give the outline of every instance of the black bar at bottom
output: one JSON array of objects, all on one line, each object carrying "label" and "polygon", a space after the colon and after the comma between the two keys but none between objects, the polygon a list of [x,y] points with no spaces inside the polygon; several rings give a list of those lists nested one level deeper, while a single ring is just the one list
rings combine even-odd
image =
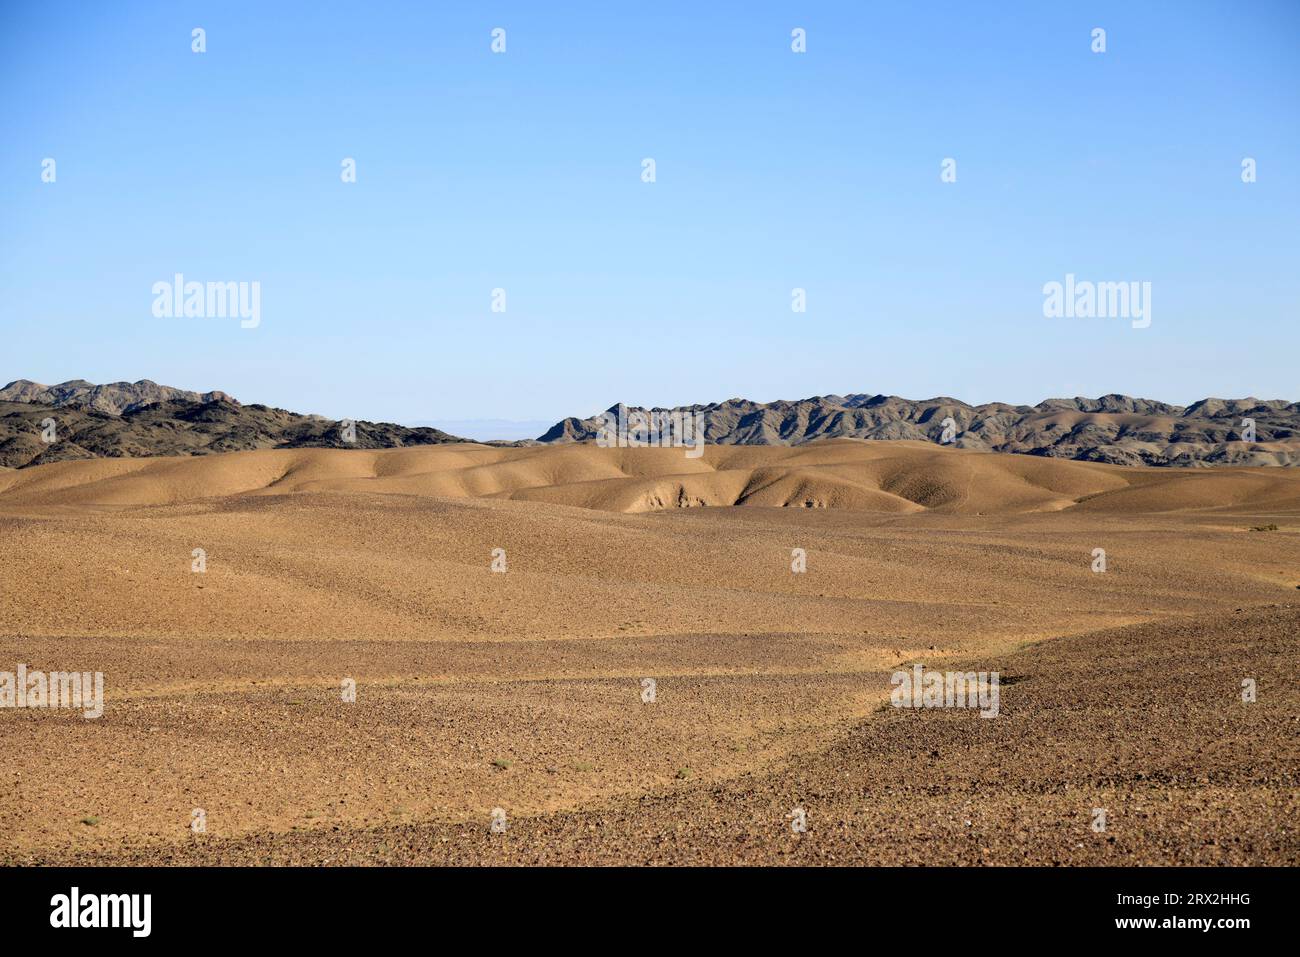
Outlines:
[{"label": "black bar at bottom", "polygon": [[1061,939],[1202,939],[1229,946],[1260,930],[1281,932],[1289,922],[1281,912],[1293,874],[1281,868],[1235,869],[1158,868],[1142,869],[571,869],[563,870],[489,869],[16,868],[0,870],[0,919],[9,945],[47,937],[81,944],[114,939],[128,946],[162,943],[324,943],[401,941],[414,932],[462,930],[485,940],[528,932],[560,943],[607,928],[632,948],[645,933],[644,943],[763,940],[782,927],[814,939],[832,935],[903,934],[903,940],[1006,941],[1049,933]]}]

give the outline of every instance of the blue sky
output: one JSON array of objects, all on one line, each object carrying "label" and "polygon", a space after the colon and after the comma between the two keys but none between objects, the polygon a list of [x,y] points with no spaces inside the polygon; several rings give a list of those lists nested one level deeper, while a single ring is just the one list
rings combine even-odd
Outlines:
[{"label": "blue sky", "polygon": [[[0,379],[152,380],[325,415],[388,420],[554,419],[610,406],[865,392],[1033,403],[1049,396],[1121,392],[1185,403],[1207,395],[1300,398],[1300,3],[615,3],[0,3]],[[1152,282],[1152,326],[1138,330],[1122,319],[1045,319],[1042,286],[1069,273],[1088,280]],[[261,326],[250,330],[229,319],[155,318],[151,286],[178,273],[190,280],[261,282]],[[1258,182],[1241,182],[1242,157],[1256,158]],[[807,54],[790,51],[792,28],[807,30]],[[342,158],[356,158],[357,183],[340,181]],[[807,313],[791,312],[792,288],[807,289]],[[957,160],[957,183],[939,181],[943,158]],[[206,29],[207,52],[191,52],[191,28]],[[506,54],[491,53],[492,28],[506,29]],[[1090,51],[1092,28],[1107,30],[1105,54]],[[507,312],[490,311],[492,289],[506,289]],[[641,182],[642,158],[655,158],[657,182]],[[57,160],[57,182],[41,182],[43,158]]]}]

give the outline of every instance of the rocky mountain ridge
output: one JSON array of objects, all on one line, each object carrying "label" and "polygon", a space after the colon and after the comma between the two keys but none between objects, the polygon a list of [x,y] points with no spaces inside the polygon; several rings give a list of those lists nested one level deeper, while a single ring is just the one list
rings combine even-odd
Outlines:
[{"label": "rocky mountain ridge", "polygon": [[[918,401],[864,393],[762,403],[738,398],[716,403],[649,410],[615,404],[609,413],[703,413],[708,444],[796,445],[827,438],[948,442],[958,448],[1026,454],[1128,465],[1183,466],[1224,465],[1300,465],[1300,401],[1204,398],[1186,407],[1113,393],[1099,398],[1050,398],[1032,406],[992,403],[972,405],[947,396]],[[586,418],[567,417],[538,438],[543,443],[595,440],[601,432],[602,414]]]}]

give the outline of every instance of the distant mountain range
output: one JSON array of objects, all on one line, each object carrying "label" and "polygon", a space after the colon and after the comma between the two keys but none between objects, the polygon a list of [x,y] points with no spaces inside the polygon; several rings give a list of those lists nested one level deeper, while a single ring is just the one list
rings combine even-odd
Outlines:
[{"label": "distant mountain range", "polygon": [[[1114,394],[1098,398],[1048,399],[1034,406],[991,403],[975,406],[947,397],[916,401],[885,395],[849,394],[762,403],[737,398],[718,403],[651,410],[615,405],[609,411],[615,415],[632,411],[703,413],[707,444],[796,445],[827,438],[942,441],[945,419],[953,419],[951,442],[957,448],[1026,454],[1127,465],[1182,466],[1213,465],[1300,465],[1300,403],[1249,398],[1232,400],[1206,398],[1186,407]],[[586,419],[566,418],[538,438],[543,443],[593,440],[599,435],[603,417],[597,415]],[[1254,441],[1242,441],[1247,434],[1243,419],[1254,420]]]},{"label": "distant mountain range", "polygon": [[[343,422],[257,405],[244,405],[222,392],[196,393],[160,385],[148,380],[97,385],[79,380],[48,386],[20,379],[0,390],[0,467],[17,468],[67,459],[193,455],[266,448],[330,447],[347,448],[385,448],[467,441],[436,429],[355,421],[355,442],[348,442]],[[55,442],[45,443],[42,434],[46,419],[53,419]]]},{"label": "distant mountain range", "polygon": [[[1183,466],[1234,465],[1300,466],[1300,401],[1206,398],[1186,407],[1121,395],[1045,400],[1032,407],[993,403],[975,406],[947,397],[915,401],[887,395],[849,394],[764,403],[733,399],[718,403],[651,410],[615,405],[609,411],[703,413],[706,443],[726,445],[795,445],[832,438],[942,442],[948,418],[951,444],[957,448],[1016,453],[1128,465]],[[0,389],[0,466],[14,468],[73,458],[203,454],[263,448],[385,448],[471,441],[437,429],[356,421],[354,442],[348,442],[342,422],[258,405],[243,405],[222,391],[200,393],[163,386],[148,380],[97,385],[80,379],[51,386],[20,379]],[[563,419],[534,441],[493,443],[527,445],[596,440],[603,420],[599,416]],[[43,421],[54,418],[57,442],[42,441]],[[1254,422],[1253,442],[1248,439],[1245,419]]]},{"label": "distant mountain range", "polygon": [[229,395],[218,391],[199,393],[161,385],[148,380],[131,383],[124,382],[96,385],[84,380],[74,380],[50,386],[28,380],[15,380],[0,390],[0,402],[16,402],[46,405],[53,407],[77,406],[118,416],[159,402],[178,400],[193,403],[205,403],[223,400],[238,405]]}]

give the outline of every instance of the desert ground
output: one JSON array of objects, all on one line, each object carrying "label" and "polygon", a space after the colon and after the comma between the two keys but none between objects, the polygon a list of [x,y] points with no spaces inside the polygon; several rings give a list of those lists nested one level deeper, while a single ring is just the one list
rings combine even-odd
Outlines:
[{"label": "desert ground", "polygon": [[[0,472],[0,667],[104,672],[105,712],[96,720],[53,709],[0,709],[0,864],[110,863],[549,864],[1300,864],[1300,471],[1282,468],[1140,469],[948,448],[919,442],[831,440],[794,447],[709,446],[700,459],[676,449],[602,449],[586,443],[517,449],[464,444],[385,450],[268,450],[190,457],[66,461]],[[913,666],[1000,672],[1001,713],[891,707],[890,673]],[[795,548],[806,554],[806,572],[791,571]],[[490,830],[494,808],[505,812],[505,831]],[[791,829],[793,810],[805,812],[807,831]],[[1258,700],[1241,700],[1248,677]]]}]

